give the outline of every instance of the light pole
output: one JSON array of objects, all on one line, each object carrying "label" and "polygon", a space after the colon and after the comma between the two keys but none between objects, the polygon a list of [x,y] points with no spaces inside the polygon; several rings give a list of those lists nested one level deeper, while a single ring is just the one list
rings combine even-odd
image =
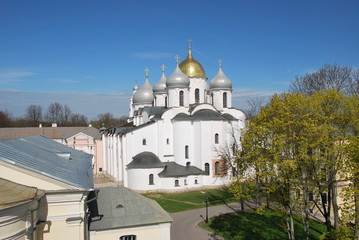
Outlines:
[{"label": "light pole", "polygon": [[206,213],[205,222],[208,223],[208,196],[206,196],[206,201],[205,199],[206,207]]}]

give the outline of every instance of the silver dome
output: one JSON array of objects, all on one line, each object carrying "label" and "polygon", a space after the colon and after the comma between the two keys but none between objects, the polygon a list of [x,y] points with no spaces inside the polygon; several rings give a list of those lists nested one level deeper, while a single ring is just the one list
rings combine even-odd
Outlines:
[{"label": "silver dome", "polygon": [[167,80],[166,84],[167,88],[188,88],[190,83],[190,81],[188,77],[182,72],[178,65],[177,64],[176,68],[172,74]]},{"label": "silver dome", "polygon": [[212,89],[232,89],[232,83],[230,79],[226,76],[222,70],[222,68],[220,67],[218,72],[214,78],[210,81],[209,88]]},{"label": "silver dome", "polygon": [[163,71],[162,76],[158,82],[154,85],[153,90],[154,93],[166,93],[166,83],[167,79]]},{"label": "silver dome", "polygon": [[152,104],[152,103],[154,99],[152,86],[148,80],[148,78],[146,78],[146,80],[142,86],[134,93],[133,98],[133,103],[136,104]]}]

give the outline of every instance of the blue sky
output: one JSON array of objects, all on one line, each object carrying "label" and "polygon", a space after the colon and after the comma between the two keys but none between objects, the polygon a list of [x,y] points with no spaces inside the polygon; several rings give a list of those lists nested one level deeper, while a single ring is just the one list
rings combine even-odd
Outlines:
[{"label": "blue sky", "polygon": [[99,113],[111,112],[116,116],[127,115],[128,107],[128,100],[131,95],[133,85],[137,80],[139,87],[144,82],[146,66],[150,69],[149,78],[153,86],[161,76],[161,65],[166,64],[166,75],[169,76],[176,66],[174,57],[177,53],[183,61],[187,54],[187,39],[192,38],[193,55],[204,67],[209,81],[213,78],[218,69],[218,59],[223,59],[223,70],[233,83],[234,107],[245,109],[248,97],[269,96],[276,92],[287,91],[289,84],[294,78],[316,70],[326,64],[348,65],[357,68],[359,64],[359,13],[359,0],[321,0],[311,1],[307,0],[295,1],[288,0],[258,1],[227,0],[179,1],[135,1],[105,0],[101,1],[45,0],[1,0],[0,5],[0,110],[7,110],[17,117],[22,116],[29,104],[40,104],[46,109],[49,104],[56,101],[70,106],[73,112],[83,114],[94,120]]}]

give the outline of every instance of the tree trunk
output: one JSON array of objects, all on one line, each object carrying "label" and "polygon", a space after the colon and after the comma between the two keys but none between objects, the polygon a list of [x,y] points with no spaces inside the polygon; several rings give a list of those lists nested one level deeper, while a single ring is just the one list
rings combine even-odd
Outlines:
[{"label": "tree trunk", "polygon": [[355,174],[357,175],[354,178],[354,192],[355,210],[355,228],[354,233],[355,235],[355,239],[359,239],[359,197],[358,193],[359,183],[359,174]]},{"label": "tree trunk", "polygon": [[288,239],[291,240],[295,240],[295,234],[294,227],[293,214],[291,209],[289,209],[289,212],[287,214],[287,227]]},{"label": "tree trunk", "polygon": [[337,185],[335,181],[332,185],[332,202],[333,210],[334,220],[334,224],[335,230],[338,230],[339,228],[339,209],[337,201]]}]

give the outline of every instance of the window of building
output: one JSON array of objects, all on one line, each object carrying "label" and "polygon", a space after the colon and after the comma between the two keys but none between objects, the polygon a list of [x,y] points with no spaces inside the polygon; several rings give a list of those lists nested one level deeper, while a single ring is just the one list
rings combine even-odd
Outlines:
[{"label": "window of building", "polygon": [[237,154],[236,153],[236,145],[237,144],[233,143],[232,148],[233,155]]},{"label": "window of building", "polygon": [[215,175],[219,175],[220,173],[220,164],[218,160],[216,163],[215,161]]},{"label": "window of building", "polygon": [[185,92],[181,91],[179,93],[179,104],[180,106],[184,106],[184,93]]},{"label": "window of building", "polygon": [[322,202],[323,204],[327,204],[327,193],[322,193],[321,196]]},{"label": "window of building", "polygon": [[165,107],[167,107],[167,103],[168,99],[167,101],[167,95],[165,98]]},{"label": "window of building", "polygon": [[200,93],[198,88],[196,89],[195,90],[195,103],[199,103],[200,99]]},{"label": "window of building", "polygon": [[146,145],[146,139],[143,139],[142,141],[142,145]]},{"label": "window of building", "polygon": [[198,184],[198,179],[195,179],[195,182],[193,183]]},{"label": "window of building", "polygon": [[223,107],[226,108],[227,108],[227,94],[225,91],[223,94]]},{"label": "window of building", "polygon": [[205,169],[206,175],[209,175],[210,173],[210,168],[209,163],[205,163]]},{"label": "window of building", "polygon": [[187,185],[187,179],[184,179],[184,185]]},{"label": "window of building", "polygon": [[166,139],[166,144],[169,145],[169,138]]},{"label": "window of building", "polygon": [[218,144],[219,142],[219,136],[217,132],[215,135],[215,144]]},{"label": "window of building", "polygon": [[136,240],[136,235],[125,235],[123,236],[122,236],[118,239],[121,240]]},{"label": "window of building", "polygon": [[149,185],[154,185],[154,176],[155,175],[151,174],[149,176]]},{"label": "window of building", "polygon": [[180,185],[179,184],[179,180],[175,180],[175,187],[179,187]]},{"label": "window of building", "polygon": [[214,97],[212,92],[211,97],[211,103],[214,104]]},{"label": "window of building", "polygon": [[185,158],[188,159],[189,157],[189,148],[187,144],[185,147]]},{"label": "window of building", "polygon": [[310,191],[308,194],[308,199],[309,201],[313,201],[314,200],[314,196],[313,191]]}]

